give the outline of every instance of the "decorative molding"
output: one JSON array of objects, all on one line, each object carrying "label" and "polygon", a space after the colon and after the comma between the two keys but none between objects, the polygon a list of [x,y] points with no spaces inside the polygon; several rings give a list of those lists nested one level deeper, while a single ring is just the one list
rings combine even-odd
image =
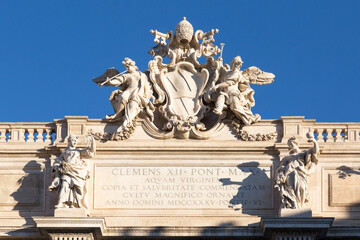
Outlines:
[{"label": "decorative molding", "polygon": [[137,118],[136,117],[132,120],[132,124],[127,127],[121,128],[120,127],[120,131],[112,133],[104,132],[94,132],[93,128],[89,130],[89,134],[94,137],[94,139],[105,142],[108,141],[120,141],[125,140],[130,138],[130,136],[134,133],[136,126],[136,122]]},{"label": "decorative molding", "polygon": [[92,233],[49,233],[50,238],[53,240],[94,240],[94,237]]},{"label": "decorative molding", "polygon": [[242,126],[238,120],[233,120],[231,124],[232,129],[237,138],[243,141],[269,141],[276,140],[276,139],[278,136],[278,132],[269,133],[265,134],[264,133],[250,134],[246,131],[242,129]]}]

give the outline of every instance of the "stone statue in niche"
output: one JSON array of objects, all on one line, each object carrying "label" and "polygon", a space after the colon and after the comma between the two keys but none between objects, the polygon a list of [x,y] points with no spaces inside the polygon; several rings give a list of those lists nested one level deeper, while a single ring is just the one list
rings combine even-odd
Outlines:
[{"label": "stone statue in niche", "polygon": [[313,147],[307,150],[302,151],[299,149],[297,140],[294,136],[288,140],[289,150],[290,148],[289,155],[282,159],[280,165],[275,172],[275,188],[280,191],[281,199],[281,208],[294,209],[300,209],[305,207],[305,203],[309,201],[308,190],[308,177],[312,168],[317,164],[319,156],[319,147],[314,137],[313,133],[309,132],[307,135],[308,141],[313,143]]},{"label": "stone statue in niche", "polygon": [[150,84],[146,75],[139,71],[134,61],[126,57],[122,63],[126,70],[120,74],[116,69],[110,68],[101,76],[94,79],[94,82],[98,84],[100,87],[104,85],[107,86],[119,87],[119,89],[113,91],[110,96],[109,99],[113,107],[115,113],[111,115],[106,115],[106,120],[110,122],[121,121],[123,130],[133,126],[135,119],[142,109],[145,109],[147,114],[152,120],[153,116],[153,106],[150,100],[152,94],[152,90]]},{"label": "stone statue in niche", "polygon": [[55,161],[53,165],[53,171],[56,175],[49,188],[50,191],[59,190],[59,198],[58,203],[54,208],[87,208],[86,200],[85,196],[87,192],[86,185],[86,181],[89,177],[89,172],[87,162],[85,159],[95,157],[96,148],[95,139],[91,136],[87,136],[88,143],[88,147],[84,149],[76,149],[78,138],[77,136],[70,135],[68,139],[68,146],[65,150]]}]

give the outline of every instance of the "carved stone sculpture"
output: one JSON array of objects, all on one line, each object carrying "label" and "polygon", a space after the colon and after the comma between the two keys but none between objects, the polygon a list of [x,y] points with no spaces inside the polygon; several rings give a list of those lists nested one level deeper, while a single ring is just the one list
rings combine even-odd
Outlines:
[{"label": "carved stone sculpture", "polygon": [[[203,104],[203,94],[209,90],[208,80],[214,80],[212,75],[210,78],[211,65],[214,61],[212,56],[218,54],[220,49],[212,44],[214,41],[213,36],[219,30],[212,30],[206,33],[200,30],[196,31],[194,35],[192,26],[185,18],[176,26],[175,35],[170,30],[166,35],[157,31],[151,31],[155,36],[154,42],[159,43],[149,53],[155,56],[153,61],[149,61],[150,78],[158,95],[154,103],[160,105],[159,109],[163,116],[167,121],[163,130],[172,132],[182,138],[188,138],[190,133],[194,133],[200,130],[205,130],[204,126],[200,121],[205,115],[209,108]],[[209,58],[208,64],[201,64],[196,60],[202,56]],[[171,60],[169,64],[163,64],[163,57],[167,57]],[[169,40],[168,45],[165,40]]]},{"label": "carved stone sculpture", "polygon": [[111,122],[122,120],[122,127],[125,129],[133,126],[133,120],[135,119],[142,109],[145,109],[147,114],[152,118],[153,116],[153,107],[150,101],[152,94],[152,90],[150,84],[146,75],[139,71],[134,61],[126,57],[122,63],[126,70],[124,73],[120,73],[115,69],[109,69],[101,76],[93,80],[101,87],[102,85],[109,86],[119,87],[119,89],[113,91],[110,96],[109,99],[113,107],[115,113],[111,115],[107,115],[105,119]]},{"label": "carved stone sculpture", "polygon": [[307,133],[308,141],[314,143],[314,146],[308,150],[300,151],[297,141],[295,137],[293,137],[288,140],[288,144],[290,149],[289,155],[285,157],[281,160],[280,166],[276,169],[275,174],[275,188],[280,191],[281,199],[281,208],[296,209],[300,209],[305,207],[305,203],[309,201],[308,190],[308,177],[312,168],[317,164],[319,156],[319,148],[318,144],[315,139],[313,133]]},{"label": "carved stone sculpture", "polygon": [[[185,139],[189,138],[206,139],[213,135],[224,126],[223,120],[227,115],[225,110],[229,108],[241,122],[242,126],[254,123],[260,119],[260,115],[252,113],[251,109],[255,104],[254,91],[249,84],[268,84],[273,82],[275,75],[264,72],[256,67],[251,67],[241,72],[242,61],[239,56],[234,58],[230,68],[228,64],[223,65],[222,53],[224,44],[220,48],[214,44],[214,35],[220,31],[214,28],[207,32],[200,30],[195,31],[192,25],[185,18],[175,27],[175,34],[171,30],[164,34],[154,29],[149,32],[154,35],[154,42],[158,44],[148,52],[155,58],[148,63],[149,75],[140,72],[131,59],[125,58],[123,64],[127,70],[123,73],[119,73],[115,68],[110,68],[101,76],[93,80],[100,85],[120,87],[113,92],[109,98],[113,106],[115,114],[105,116],[108,122],[123,120],[121,131],[114,133],[96,133],[97,139],[106,140],[123,140],[128,138],[134,130],[134,120],[143,109],[145,116],[144,130],[154,138],[165,139],[175,137]],[[198,62],[201,57],[206,58],[206,63]],[[221,52],[220,57],[214,57]],[[170,61],[165,61],[166,56]]]},{"label": "carved stone sculpture", "polygon": [[59,190],[59,198],[58,203],[54,208],[87,208],[85,196],[86,192],[86,180],[89,176],[88,166],[85,159],[94,157],[96,149],[94,137],[88,136],[89,142],[89,146],[85,149],[76,149],[78,137],[71,135],[68,139],[68,146],[65,150],[55,161],[53,165],[53,170],[56,176],[49,187],[49,191]]},{"label": "carved stone sculpture", "polygon": [[219,83],[214,86],[211,90],[215,91],[217,95],[214,113],[221,115],[225,107],[228,106],[233,113],[242,121],[244,125],[249,125],[260,120],[260,114],[252,114],[251,107],[255,106],[254,91],[250,86],[249,83],[258,84],[268,84],[273,82],[274,75],[270,73],[266,73],[255,67],[251,67],[243,71],[239,70],[243,62],[240,56],[236,56],[231,63],[231,69],[226,65],[222,67],[220,72]]}]

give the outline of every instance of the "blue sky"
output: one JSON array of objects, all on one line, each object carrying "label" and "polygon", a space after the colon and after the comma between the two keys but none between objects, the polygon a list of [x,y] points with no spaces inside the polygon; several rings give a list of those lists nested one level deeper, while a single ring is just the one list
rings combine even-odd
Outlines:
[{"label": "blue sky", "polygon": [[155,45],[149,29],[156,29],[162,32],[175,29],[176,25],[185,15],[195,29],[210,30],[217,27],[220,31],[215,37],[216,44],[225,43],[223,58],[228,64],[235,56],[240,55],[244,62],[243,68],[257,66],[276,75],[275,83],[265,86],[254,86],[256,104],[252,111],[261,115],[263,119],[278,119],[282,116],[302,116],[322,122],[360,122],[360,116],[360,46],[360,1],[167,1],[19,1],[1,0],[0,5],[0,122],[46,122],[72,115],[87,115],[91,118],[102,118],[107,114],[113,113],[108,97],[113,88],[109,87],[100,88],[92,82],[92,78],[99,76],[109,67],[114,67],[121,71],[125,70],[121,64],[124,57],[131,57],[142,71],[147,69],[147,63],[153,58],[146,52]]}]

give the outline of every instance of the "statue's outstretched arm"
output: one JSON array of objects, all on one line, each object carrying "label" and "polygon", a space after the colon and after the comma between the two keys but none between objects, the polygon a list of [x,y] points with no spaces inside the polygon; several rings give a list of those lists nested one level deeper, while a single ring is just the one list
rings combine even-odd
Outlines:
[{"label": "statue's outstretched arm", "polygon": [[[306,156],[307,154],[306,159],[307,161],[306,164],[307,165],[310,167],[310,162],[317,164],[320,152],[319,144],[318,143],[315,138],[313,133],[312,132],[308,132],[310,133],[307,133],[308,142],[312,142],[314,144],[313,147],[308,150],[307,151]],[[307,160],[308,158],[310,161]]]},{"label": "statue's outstretched arm", "polygon": [[118,76],[113,78],[108,78],[107,83],[112,86],[116,87],[121,85],[124,82],[125,78],[123,75]]},{"label": "statue's outstretched arm", "polygon": [[96,150],[96,143],[94,137],[90,135],[88,135],[86,136],[89,142],[89,146],[85,149],[79,150],[81,155],[81,158],[91,158],[95,156]]},{"label": "statue's outstretched arm", "polygon": [[96,152],[96,143],[94,137],[90,135],[91,136],[87,136],[90,142],[90,144],[88,148],[89,153],[90,151],[91,157],[94,157]]}]

